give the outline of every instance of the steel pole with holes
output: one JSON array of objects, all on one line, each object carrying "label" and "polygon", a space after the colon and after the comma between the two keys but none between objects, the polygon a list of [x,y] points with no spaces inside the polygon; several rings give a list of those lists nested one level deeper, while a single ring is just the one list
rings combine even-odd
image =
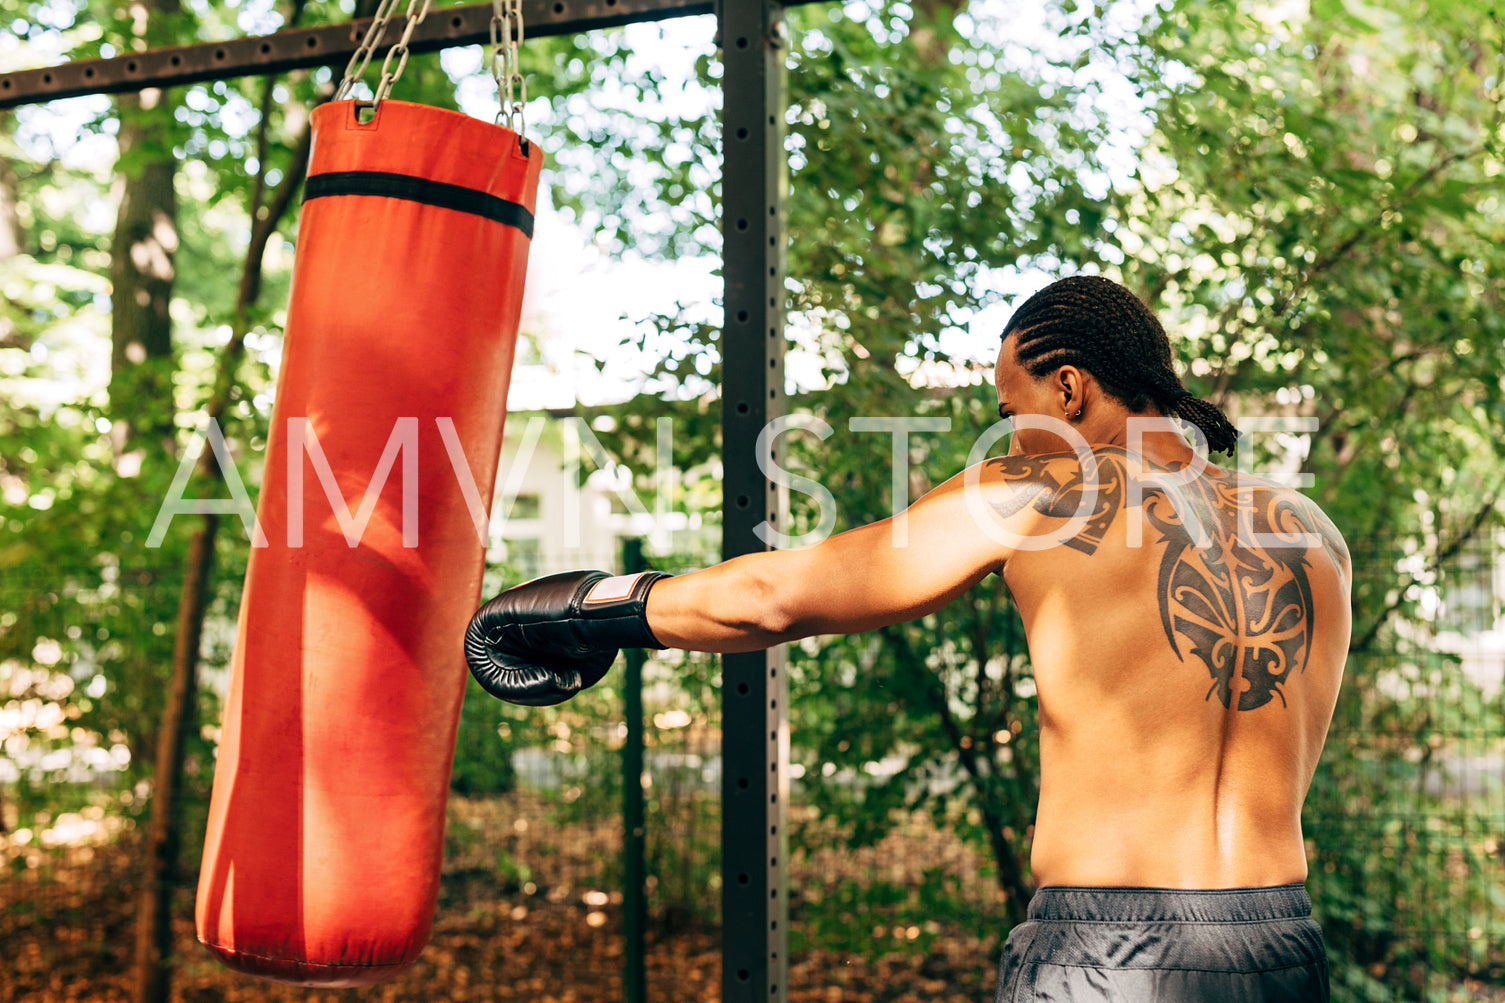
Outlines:
[{"label": "steel pole with holes", "polygon": [[[643,669],[648,655],[642,648],[630,648],[623,651],[625,665],[622,680],[626,734],[623,749],[623,822],[624,836],[623,859],[623,997],[624,1003],[646,1003],[646,839],[644,773]],[[623,573],[632,574],[647,570],[642,538],[631,538],[623,541]]]},{"label": "steel pole with holes", "polygon": [[[783,5],[765,0],[724,0],[719,27],[724,63],[723,157],[724,321],[721,344],[723,389],[723,560],[768,548],[756,531],[760,525],[785,530],[787,499],[766,474],[777,447],[759,439],[769,422],[784,414],[784,320],[786,155],[783,146],[787,94]],[[786,803],[788,747],[786,659],[782,648],[722,656],[722,803],[723,1003],[756,1003],[787,1000],[788,940]]]}]

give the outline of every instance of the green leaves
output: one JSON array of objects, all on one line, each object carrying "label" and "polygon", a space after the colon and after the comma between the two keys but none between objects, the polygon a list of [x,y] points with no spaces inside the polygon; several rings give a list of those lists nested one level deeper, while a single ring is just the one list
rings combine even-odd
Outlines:
[{"label": "green leaves", "polygon": [[[1505,343],[1496,278],[1505,266],[1505,218],[1499,213],[1501,25],[1472,4],[1314,4],[1311,10],[1187,2],[1169,3],[1129,34],[1083,8],[1060,24],[1060,38],[1090,40],[1092,46],[1013,63],[978,23],[937,31],[815,6],[791,11],[790,297],[797,351],[818,360],[822,385],[797,401],[839,430],[860,415],[951,416],[951,433],[913,438],[911,497],[963,465],[966,446],[992,413],[984,359],[958,353],[953,335],[994,300],[993,278],[1036,263],[1054,272],[1099,267],[1144,293],[1171,330],[1188,384],[1244,415],[1310,416],[1319,423],[1301,468],[1356,553],[1355,644],[1381,660],[1431,629],[1427,608],[1460,544],[1501,524],[1499,448]],[[1033,699],[1020,624],[995,581],[933,616],[873,638],[826,638],[791,650],[796,744],[811,801],[860,844],[881,840],[893,810],[975,811],[1006,888],[1010,861],[1023,872],[1038,769]],[[824,482],[839,498],[838,530],[891,514],[883,449],[860,436],[790,437],[780,463]],[[1376,728],[1334,742],[1326,771],[1341,777],[1412,734],[1429,701],[1375,696],[1368,662],[1358,662],[1344,693]],[[1377,846],[1369,817],[1348,835],[1334,825],[1345,788],[1320,786],[1310,812],[1319,846],[1341,840],[1365,860],[1321,887],[1369,917],[1388,909],[1360,888]],[[1092,113],[1090,73],[1104,64],[1126,68],[1133,112],[1151,122],[1129,173],[1100,160],[1126,120]],[[1445,737],[1479,727],[1490,712],[1477,696],[1462,693],[1430,726]],[[978,369],[979,384],[942,389],[914,376],[925,364]],[[614,448],[627,455],[652,447],[647,426],[620,423]],[[1282,444],[1269,437],[1244,441],[1261,470],[1285,461]],[[684,404],[637,399],[619,412],[689,416]],[[715,427],[690,419],[701,457],[715,455]],[[815,524],[813,499],[792,497],[796,530]],[[685,339],[691,353],[711,351],[713,332],[698,328]],[[672,352],[654,376],[674,384],[681,369]],[[1374,989],[1376,977],[1349,966],[1341,978]]]},{"label": "green leaves", "polygon": [[[1282,22],[1235,5],[1176,4],[1146,32],[1142,77],[1175,78],[1182,67],[1195,76],[1156,99],[1157,151],[1176,168],[1119,201],[1120,231],[1143,245],[1125,248],[1124,275],[1149,293],[1173,332],[1193,380],[1246,414],[1308,414],[1319,422],[1302,469],[1355,552],[1354,645],[1338,713],[1306,810],[1313,854],[1311,883],[1335,962],[1334,986],[1358,999],[1422,998],[1443,979],[1424,973],[1463,972],[1473,963],[1461,940],[1435,934],[1478,901],[1478,885],[1499,881],[1498,866],[1482,854],[1498,825],[1428,788],[1428,766],[1479,753],[1495,718],[1458,667],[1438,669],[1435,604],[1449,593],[1446,575],[1470,541],[1484,541],[1499,524],[1505,478],[1497,445],[1502,339],[1497,296],[1481,279],[1505,268],[1505,224],[1495,203],[1501,158],[1491,148],[1501,120],[1498,57],[1502,25],[1470,4],[1312,3],[1309,18],[1293,8]],[[1258,469],[1276,456],[1257,441]]]},{"label": "green leaves", "polygon": [[[792,434],[780,462],[837,492],[839,530],[892,513],[888,439],[848,432],[853,416],[948,417],[951,431],[912,435],[910,498],[958,470],[991,416],[991,337],[973,337],[993,308],[1063,271],[1103,270],[1145,295],[1171,330],[1188,385],[1242,414],[1311,417],[1319,424],[1300,467],[1356,554],[1354,661],[1307,814],[1315,890],[1339,958],[1338,982],[1356,998],[1385,998],[1411,967],[1464,970],[1487,952],[1388,924],[1386,916],[1477,903],[1498,915],[1498,825],[1434,795],[1426,778],[1502,712],[1498,701],[1433,661],[1439,623],[1466,547],[1500,527],[1505,364],[1502,27],[1486,3],[1316,0],[1309,6],[1167,0],[1130,28],[1113,7],[1063,3],[1025,46],[985,11],[934,4],[930,20],[902,7],[809,5],[791,9],[788,220],[792,357],[808,364],[791,398],[842,433],[827,440]],[[54,671],[74,678],[78,727],[149,746],[185,530],[148,556],[138,546],[236,319],[232,275],[249,237],[257,178],[289,170],[302,121],[327,73],[177,88],[167,128],[138,152],[180,157],[175,339],[166,396],[124,398],[107,414],[93,345],[105,337],[109,233],[88,210],[117,164],[94,170],[57,155],[32,119],[5,121],[26,253],[0,263],[0,577],[0,663],[32,664],[39,639],[59,646]],[[993,578],[936,615],[875,636],[814,640],[791,650],[795,751],[808,801],[859,844],[884,839],[894,812],[924,810],[984,848],[1013,910],[1028,896],[1029,825],[1038,791],[1037,706],[1019,616]],[[551,198],[613,253],[675,258],[718,252],[719,68],[706,20],[674,29],[702,51],[689,82],[671,79],[620,31],[529,41],[522,54],[532,93],[549,106],[531,127],[549,155]],[[652,470],[657,418],[672,417],[680,503],[712,515],[719,503],[718,329],[687,306],[644,320],[633,340],[652,352],[639,397],[589,414],[608,450],[636,470]],[[507,748],[566,739],[606,713],[610,686],[576,707],[530,724],[468,703],[456,784],[475,791],[507,785]],[[262,437],[291,245],[274,241],[262,307],[250,313],[252,356],[227,417],[251,445]],[[135,24],[109,5],[82,6],[60,26],[79,55],[124,50]],[[120,464],[109,417],[137,417],[155,405],[176,430],[133,470]],[[154,45],[239,32],[232,9],[205,5],[152,22]],[[434,55],[411,61],[397,97],[453,107],[456,81]],[[707,716],[715,704],[714,669],[702,659],[675,666],[678,698]],[[231,619],[245,541],[223,540],[216,619]],[[1259,470],[1283,461],[1278,441],[1247,439]],[[816,524],[814,499],[795,494],[793,530]],[[921,900],[946,909],[948,890],[928,878]],[[46,25],[59,11],[33,4],[24,15]],[[259,146],[252,130],[264,109],[273,127]],[[846,905],[857,892],[836,886],[823,893]]]}]

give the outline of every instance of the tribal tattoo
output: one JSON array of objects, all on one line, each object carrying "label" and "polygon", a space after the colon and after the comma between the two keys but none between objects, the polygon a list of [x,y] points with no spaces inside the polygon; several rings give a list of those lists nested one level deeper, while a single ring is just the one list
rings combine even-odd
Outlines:
[{"label": "tribal tattoo", "polygon": [[1286,706],[1285,687],[1293,671],[1305,671],[1315,616],[1307,556],[1313,544],[1329,549],[1341,567],[1346,561],[1346,546],[1324,515],[1300,494],[1226,476],[1199,475],[1186,483],[1164,468],[1143,469],[1134,484],[1126,450],[1100,447],[1094,451],[1095,463],[1065,465],[1046,457],[1017,456],[988,461],[1009,491],[991,507],[1006,518],[1028,507],[1053,518],[1075,517],[1090,478],[1096,479],[1096,498],[1081,530],[1061,544],[1090,555],[1097,550],[1114,518],[1124,506],[1139,506],[1157,537],[1147,541],[1164,546],[1158,577],[1159,608],[1166,638],[1180,660],[1191,654],[1207,668],[1212,681],[1205,698],[1216,694],[1223,706],[1252,711],[1277,698]]}]

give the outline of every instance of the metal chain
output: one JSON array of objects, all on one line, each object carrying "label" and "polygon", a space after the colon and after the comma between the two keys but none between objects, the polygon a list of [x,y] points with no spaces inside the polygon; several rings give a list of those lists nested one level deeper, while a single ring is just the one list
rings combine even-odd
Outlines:
[{"label": "metal chain", "polygon": [[[374,91],[373,106],[378,105],[385,98],[404,70],[409,54],[408,47],[415,29],[428,13],[430,0],[408,0],[404,30],[399,40],[388,51],[381,70],[381,78]],[[380,0],[370,27],[347,66],[344,76],[334,100],[344,100],[364,74],[376,49],[384,37],[388,23],[399,0]]]},{"label": "metal chain", "polygon": [[389,17],[398,0],[380,0],[368,30],[347,65],[344,75],[333,100],[339,101],[347,98],[355,83],[362,78],[376,47],[384,35]]},{"label": "metal chain", "polygon": [[497,84],[501,105],[496,121],[522,137],[524,129],[524,109],[527,101],[526,82],[520,71],[519,51],[524,35],[521,0],[492,0],[493,14],[490,26],[492,51],[491,70]]},{"label": "metal chain", "polygon": [[[382,67],[382,76],[375,95],[375,103],[379,104],[386,96],[405,68],[409,53],[408,46],[415,29],[428,13],[431,0],[422,0],[421,8],[417,0],[409,0],[407,12],[407,21],[401,38],[389,51]],[[395,69],[391,69],[395,57],[397,61]]]}]

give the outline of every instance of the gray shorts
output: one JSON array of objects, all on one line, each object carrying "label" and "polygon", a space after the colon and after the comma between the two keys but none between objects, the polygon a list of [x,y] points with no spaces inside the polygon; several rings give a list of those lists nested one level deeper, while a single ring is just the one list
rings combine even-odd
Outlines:
[{"label": "gray shorts", "polygon": [[1206,890],[1061,886],[1040,888],[1028,906],[1027,920],[1010,933],[1002,955],[995,1003],[1149,1003],[1326,1003],[1330,999],[1325,945],[1303,884],[1268,887]]}]

